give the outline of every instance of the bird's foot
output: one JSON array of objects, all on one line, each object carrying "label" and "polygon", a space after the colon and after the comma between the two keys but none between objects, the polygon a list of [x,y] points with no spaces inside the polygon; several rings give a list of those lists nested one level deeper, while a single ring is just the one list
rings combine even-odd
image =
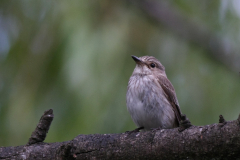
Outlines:
[{"label": "bird's foot", "polygon": [[181,132],[188,128],[192,126],[191,122],[190,121],[186,116],[187,115],[183,114],[181,116],[181,120],[179,126],[178,131]]},{"label": "bird's foot", "polygon": [[144,129],[144,127],[141,127],[137,128],[131,131],[127,131],[124,133],[129,134],[136,133],[143,129]]},{"label": "bird's foot", "polygon": [[162,129],[161,127],[156,127],[158,128],[151,128],[150,130],[153,132],[155,132]]}]

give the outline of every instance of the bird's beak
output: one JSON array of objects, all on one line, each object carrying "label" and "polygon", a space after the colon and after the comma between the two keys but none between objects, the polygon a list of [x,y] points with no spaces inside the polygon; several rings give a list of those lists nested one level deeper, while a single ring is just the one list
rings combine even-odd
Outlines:
[{"label": "bird's beak", "polygon": [[131,57],[132,57],[134,61],[138,64],[144,64],[142,60],[136,56],[132,55]]}]

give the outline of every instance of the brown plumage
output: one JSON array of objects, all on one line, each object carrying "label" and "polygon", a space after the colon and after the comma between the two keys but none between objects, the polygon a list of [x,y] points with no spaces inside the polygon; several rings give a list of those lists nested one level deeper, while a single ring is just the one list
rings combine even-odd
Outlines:
[{"label": "brown plumage", "polygon": [[173,128],[178,127],[181,119],[181,113],[179,105],[174,88],[170,81],[168,79],[166,75],[164,66],[155,58],[151,56],[146,56],[140,57],[132,56],[136,63],[136,66],[130,79],[128,85],[128,89],[126,97],[127,101],[127,107],[130,114],[133,120],[138,127],[144,127],[145,129],[156,128]]}]

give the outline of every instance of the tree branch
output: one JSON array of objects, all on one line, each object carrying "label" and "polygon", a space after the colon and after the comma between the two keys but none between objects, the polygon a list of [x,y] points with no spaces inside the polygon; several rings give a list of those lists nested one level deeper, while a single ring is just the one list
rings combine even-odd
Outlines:
[{"label": "tree branch", "polygon": [[[225,121],[222,115],[221,117],[220,115],[219,124],[215,124],[203,126],[193,126],[181,132],[178,131],[178,128],[157,130],[133,133],[105,134],[80,135],[70,141],[53,143],[47,143],[39,142],[37,143],[14,147],[0,147],[0,159],[77,159],[144,159],[209,159],[213,158],[218,159],[235,159],[240,158],[240,114],[236,121]],[[39,123],[44,123],[45,126],[50,126],[49,121],[41,121],[48,115],[53,115],[50,110],[44,113]]]},{"label": "tree branch", "polygon": [[32,134],[27,145],[29,145],[39,142],[43,142],[45,139],[48,131],[50,127],[52,121],[54,117],[53,112],[53,110],[51,109],[46,111],[45,111],[38,124],[35,130]]}]

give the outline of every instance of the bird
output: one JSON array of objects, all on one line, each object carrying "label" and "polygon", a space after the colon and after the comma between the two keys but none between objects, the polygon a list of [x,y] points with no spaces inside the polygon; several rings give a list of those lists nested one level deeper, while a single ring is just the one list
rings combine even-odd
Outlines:
[{"label": "bird", "polygon": [[176,93],[173,86],[167,77],[165,71],[165,67],[161,64],[159,60],[152,56],[147,56],[139,57],[132,55],[133,60],[136,62],[136,66],[129,80],[127,90],[126,99],[127,109],[130,114],[132,119],[137,126],[137,131],[142,130],[140,129],[146,130],[155,129],[153,128],[169,129],[179,127],[182,115]]}]

